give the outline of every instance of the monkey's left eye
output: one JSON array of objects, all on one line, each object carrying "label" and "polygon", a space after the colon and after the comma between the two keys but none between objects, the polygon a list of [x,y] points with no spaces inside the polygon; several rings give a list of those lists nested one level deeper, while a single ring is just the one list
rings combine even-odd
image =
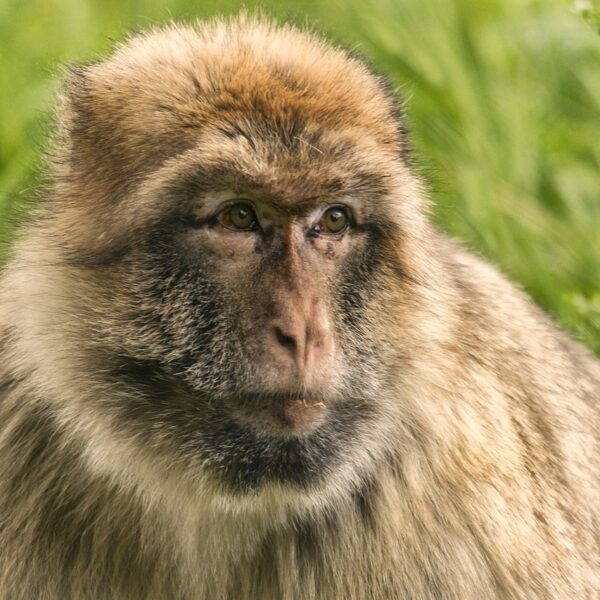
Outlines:
[{"label": "monkey's left eye", "polygon": [[321,234],[340,235],[346,231],[350,224],[350,217],[346,208],[341,206],[332,206],[325,211],[321,217],[315,228],[315,232]]},{"label": "monkey's left eye", "polygon": [[248,202],[238,202],[228,207],[219,214],[218,219],[223,226],[229,229],[239,231],[251,231],[257,229],[259,225],[257,217],[253,207]]}]

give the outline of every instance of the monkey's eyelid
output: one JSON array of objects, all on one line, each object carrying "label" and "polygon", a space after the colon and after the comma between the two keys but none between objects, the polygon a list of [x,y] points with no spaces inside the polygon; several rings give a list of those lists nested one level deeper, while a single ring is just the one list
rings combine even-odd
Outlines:
[{"label": "monkey's eyelid", "polygon": [[[309,230],[308,234],[312,237],[322,235],[334,238],[341,238],[349,229],[355,225],[355,219],[350,208],[342,204],[333,204],[325,207],[319,216],[313,227]],[[332,231],[323,226],[328,213],[337,210],[344,214],[345,220],[343,227],[337,231]]]},{"label": "monkey's eyelid", "polygon": [[[251,202],[244,199],[234,199],[221,208],[216,215],[216,220],[220,225],[229,230],[241,233],[255,231],[261,228],[256,209]],[[245,217],[240,215],[243,211],[248,219],[248,223],[240,222],[236,223],[236,219]],[[235,214],[235,209],[238,209],[238,215]]]}]

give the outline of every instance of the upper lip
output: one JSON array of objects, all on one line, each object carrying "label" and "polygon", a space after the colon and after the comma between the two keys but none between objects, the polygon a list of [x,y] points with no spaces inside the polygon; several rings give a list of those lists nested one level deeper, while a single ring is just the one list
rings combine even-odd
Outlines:
[{"label": "upper lip", "polygon": [[310,405],[324,405],[325,403],[322,397],[312,393],[299,391],[297,392],[252,392],[240,393],[236,400],[241,404],[275,405],[280,404],[284,404],[294,402],[301,402]]}]

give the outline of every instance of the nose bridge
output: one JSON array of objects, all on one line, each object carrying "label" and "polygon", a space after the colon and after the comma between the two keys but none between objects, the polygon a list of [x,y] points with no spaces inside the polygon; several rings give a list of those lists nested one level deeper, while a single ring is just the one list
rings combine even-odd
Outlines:
[{"label": "nose bridge", "polygon": [[322,299],[314,284],[304,281],[296,280],[293,285],[281,287],[275,297],[276,311],[278,318],[278,322],[283,331],[294,335],[299,343],[314,338],[323,324]]},{"label": "nose bridge", "polygon": [[[290,234],[286,241],[284,251],[284,259],[281,263],[279,277],[279,284],[276,288],[275,298],[276,308],[284,327],[296,329],[304,328],[304,336],[310,336],[315,328],[315,317],[321,302],[320,291],[317,286],[317,275],[311,267],[309,256],[305,255],[296,239]],[[294,331],[299,335],[301,331]]]},{"label": "nose bridge", "polygon": [[301,289],[302,285],[311,281],[306,275],[309,268],[309,260],[307,255],[303,250],[301,231],[299,231],[289,224],[282,234],[282,238],[281,242],[283,259],[280,266],[280,280],[287,283],[290,290],[297,289]]},{"label": "nose bridge", "polygon": [[299,229],[289,225],[281,234],[278,266],[275,274],[274,297],[279,309],[286,307],[294,307],[294,312],[304,313],[309,309],[310,299],[316,296],[316,280],[318,274],[312,262],[310,254],[305,247],[303,232]]},{"label": "nose bridge", "polygon": [[278,268],[277,284],[273,290],[274,316],[269,329],[274,351],[279,358],[291,358],[299,375],[306,378],[315,367],[317,362],[325,356],[329,350],[328,340],[330,331],[327,312],[319,283],[319,278],[308,256],[302,250],[302,244],[292,233],[288,233],[284,241],[283,257]]}]

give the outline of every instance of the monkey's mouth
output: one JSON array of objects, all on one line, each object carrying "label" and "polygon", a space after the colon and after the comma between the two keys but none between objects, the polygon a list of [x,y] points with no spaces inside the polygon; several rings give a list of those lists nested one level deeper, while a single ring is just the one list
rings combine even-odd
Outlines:
[{"label": "monkey's mouth", "polygon": [[229,395],[224,401],[208,403],[200,431],[195,429],[194,437],[205,467],[210,469],[227,492],[244,493],[255,491],[263,485],[276,482],[302,489],[318,484],[344,460],[374,417],[373,405],[364,398],[352,397],[323,397],[293,393],[240,393]]},{"label": "monkey's mouth", "polygon": [[309,394],[287,393],[251,393],[232,397],[226,401],[226,406],[233,420],[241,426],[250,428],[258,433],[281,436],[296,436],[307,435],[315,431],[325,420],[328,410],[324,401],[320,398]]}]

